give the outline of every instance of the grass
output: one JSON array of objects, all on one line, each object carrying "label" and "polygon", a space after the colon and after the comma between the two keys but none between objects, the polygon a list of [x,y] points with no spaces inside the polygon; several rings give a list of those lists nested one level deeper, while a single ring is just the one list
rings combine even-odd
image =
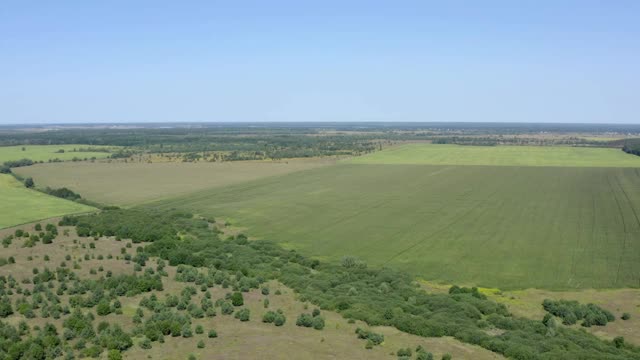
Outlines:
[{"label": "grass", "polygon": [[353,158],[346,161],[355,164],[418,164],[441,165],[484,165],[507,166],[546,166],[569,167],[640,167],[640,157],[628,154],[618,149],[602,148],[548,146],[472,146],[421,144],[409,144],[392,148],[360,157]]},{"label": "grass", "polygon": [[[272,280],[268,285],[271,290],[269,309],[265,309],[262,302],[265,297],[257,289],[244,294],[245,306],[251,310],[251,319],[247,322],[241,322],[231,316],[218,315],[212,318],[192,319],[194,330],[197,325],[204,326],[205,334],[196,334],[191,338],[165,336],[165,343],[153,342],[153,349],[145,350],[136,345],[123,354],[126,359],[184,359],[191,353],[196,354],[198,359],[254,359],[258,358],[279,359],[287,358],[306,359],[314,358],[375,359],[391,359],[390,353],[402,347],[414,348],[419,345],[434,353],[436,360],[447,352],[457,359],[470,358],[484,360],[504,358],[477,346],[462,343],[450,337],[426,338],[407,334],[390,327],[376,327],[371,330],[385,335],[385,343],[366,351],[364,341],[357,339],[355,332],[356,327],[369,328],[366,324],[359,322],[350,324],[336,312],[322,311],[327,323],[322,331],[298,327],[295,323],[296,317],[303,312],[310,313],[314,306],[297,300],[292,290]],[[112,238],[103,237],[96,241],[91,238],[78,238],[71,227],[60,227],[60,234],[51,245],[39,243],[31,248],[22,247],[24,239],[17,239],[7,248],[3,248],[3,256],[13,256],[17,262],[0,267],[0,276],[13,275],[21,284],[23,279],[33,278],[32,268],[54,268],[63,261],[67,262],[70,269],[73,262],[77,262],[81,267],[72,271],[82,279],[97,279],[105,273],[90,274],[90,269],[96,269],[100,266],[116,275],[133,273],[133,266],[122,260],[120,250],[129,241],[125,240],[119,242]],[[117,324],[127,331],[132,331],[134,327],[132,318],[143,296],[149,297],[148,292],[132,297],[119,297],[123,308],[123,315],[96,316],[95,324],[104,321]],[[192,284],[175,281],[176,267],[167,266],[168,277],[163,278],[164,291],[153,293],[161,300],[167,294],[179,295],[183,288]],[[288,321],[281,327],[262,323],[261,318],[267,310],[283,309]],[[55,324],[61,333],[64,316],[60,319],[38,317],[26,320],[29,325],[42,327],[47,323]],[[223,298],[230,290],[217,286],[210,289],[213,299]],[[15,314],[4,320],[15,326],[25,318]],[[216,329],[218,338],[207,338],[208,329]],[[34,232],[34,223],[18,227],[29,232]],[[0,238],[12,233],[14,229],[0,230]],[[192,301],[198,305],[203,295],[199,291]],[[145,267],[155,268],[155,259],[150,259]],[[14,293],[11,297],[12,301],[23,298],[21,294]],[[197,349],[197,343],[201,340],[205,342],[205,349]],[[91,260],[82,260],[85,254],[91,255]],[[71,255],[72,261],[65,260],[65,255]],[[135,253],[137,243],[128,253]],[[62,295],[65,305],[69,295]],[[50,261],[44,261],[45,254],[50,257]],[[69,236],[62,235],[65,230],[70,232]],[[98,260],[98,255],[104,255],[104,260]],[[89,244],[95,244],[95,249],[90,249]],[[275,295],[276,290],[280,290],[283,294]],[[150,312],[145,309],[145,315],[149,316]],[[32,285],[21,285],[28,289]],[[112,259],[106,257],[110,254]]]},{"label": "grass", "polygon": [[334,162],[330,160],[312,159],[314,160],[293,160],[277,162],[266,162],[184,163],[169,162],[159,163],[135,163],[113,162],[79,163],[73,162],[49,164],[40,164],[33,166],[13,169],[16,173],[24,177],[33,177],[38,186],[67,187],[77,192],[86,198],[106,204],[129,205],[142,203],[160,198],[188,193],[198,190],[221,186],[308,169],[328,164]]},{"label": "grass", "polygon": [[[107,152],[83,151],[77,151],[82,148],[105,148],[110,149],[115,147],[94,146],[84,145],[34,145],[6,146],[0,147],[0,164],[7,161],[23,159],[26,158],[35,161],[42,161],[46,162],[53,159],[66,160],[71,160],[75,157],[84,159],[94,157],[99,159],[108,157],[111,154]],[[57,152],[64,149],[64,153]]]},{"label": "grass", "polygon": [[65,200],[44,194],[37,191],[25,188],[23,184],[17,181],[13,176],[1,174],[0,177],[0,197],[1,201],[0,212],[0,228],[3,228],[42,219],[69,214],[93,211],[92,207]]},{"label": "grass", "polygon": [[552,289],[634,287],[640,286],[640,243],[636,240],[640,234],[640,186],[640,169],[628,168],[466,166],[386,165],[364,165],[343,164],[214,189],[205,190],[148,205],[169,208],[184,208],[207,216],[228,217],[233,224],[249,228],[252,236],[276,240],[286,246],[320,258],[337,260],[346,255],[355,255],[375,266],[391,266],[408,271],[425,279],[507,289],[532,287]]}]

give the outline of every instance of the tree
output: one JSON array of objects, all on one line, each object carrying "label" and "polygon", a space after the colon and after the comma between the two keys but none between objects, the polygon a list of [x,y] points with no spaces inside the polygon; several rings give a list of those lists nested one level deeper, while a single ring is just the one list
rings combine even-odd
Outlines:
[{"label": "tree", "polygon": [[231,301],[233,305],[237,307],[240,306],[244,305],[244,303],[243,296],[241,292],[234,292],[231,297]]},{"label": "tree", "polygon": [[122,360],[122,355],[120,351],[113,349],[108,352],[108,360]]},{"label": "tree", "polygon": [[9,298],[5,298],[1,300],[0,301],[0,317],[5,318],[8,316],[13,314],[13,309],[11,304],[11,300]]},{"label": "tree", "polygon": [[316,330],[321,330],[324,328],[325,324],[325,322],[323,318],[319,316],[315,317],[313,317],[312,322],[312,327]]},{"label": "tree", "polygon": [[111,313],[111,307],[109,301],[105,299],[100,300],[100,301],[96,307],[96,313],[100,316],[105,316]]},{"label": "tree", "polygon": [[235,318],[236,318],[243,322],[248,321],[249,321],[250,317],[250,310],[246,308],[244,308],[235,313]]},{"label": "tree", "polygon": [[25,179],[24,182],[25,187],[30,188],[32,188],[36,185],[31,177],[29,177]]}]

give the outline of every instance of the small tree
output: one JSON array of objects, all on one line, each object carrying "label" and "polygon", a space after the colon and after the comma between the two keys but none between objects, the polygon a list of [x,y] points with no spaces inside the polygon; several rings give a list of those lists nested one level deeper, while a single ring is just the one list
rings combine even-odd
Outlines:
[{"label": "small tree", "polygon": [[234,292],[231,297],[231,301],[233,305],[237,307],[240,306],[244,305],[244,303],[243,296],[241,292]]},{"label": "small tree", "polygon": [[29,177],[24,180],[24,186],[28,188],[32,188],[36,185],[31,177]]}]

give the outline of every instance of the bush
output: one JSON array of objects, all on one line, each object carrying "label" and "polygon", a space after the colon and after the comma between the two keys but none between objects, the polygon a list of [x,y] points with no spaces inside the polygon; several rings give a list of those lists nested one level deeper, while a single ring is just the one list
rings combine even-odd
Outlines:
[{"label": "bush", "polygon": [[216,330],[212,329],[210,331],[209,329],[208,336],[210,338],[216,338],[218,336]]},{"label": "bush", "polygon": [[312,321],[312,327],[317,330],[322,330],[325,326],[325,322],[323,318],[319,316],[315,317],[314,317]]},{"label": "bush", "polygon": [[200,349],[204,348],[205,346],[205,342],[202,340],[201,340],[197,343],[197,347]]},{"label": "bush", "polygon": [[624,347],[625,343],[624,337],[620,336],[618,336],[613,339],[613,343],[616,348],[620,348]]},{"label": "bush", "polygon": [[629,320],[631,317],[630,313],[626,312],[622,314],[621,319],[624,320]]},{"label": "bush", "polygon": [[313,318],[310,314],[303,313],[297,318],[296,323],[297,326],[306,327],[312,327],[313,325]]},{"label": "bush", "polygon": [[262,322],[267,323],[272,323],[274,322],[276,317],[276,313],[273,311],[269,311],[263,315]]},{"label": "bush", "polygon": [[233,316],[237,319],[238,319],[243,322],[248,321],[249,321],[250,317],[250,310],[246,308],[244,308],[240,310],[236,312],[237,313]]},{"label": "bush", "polygon": [[145,337],[140,343],[139,346],[143,349],[151,349],[152,347],[152,343],[150,339]]},{"label": "bush", "polygon": [[189,324],[185,324],[182,328],[181,332],[183,337],[185,338],[189,338],[193,336],[193,334],[191,328]]},{"label": "bush", "polygon": [[240,306],[244,305],[244,303],[243,296],[241,292],[234,292],[231,297],[231,301],[233,305],[237,307]]}]

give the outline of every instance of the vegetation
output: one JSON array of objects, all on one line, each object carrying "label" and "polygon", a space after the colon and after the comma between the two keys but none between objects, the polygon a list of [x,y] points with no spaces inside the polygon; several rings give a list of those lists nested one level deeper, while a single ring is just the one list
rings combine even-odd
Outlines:
[{"label": "vegetation", "polygon": [[0,211],[0,228],[8,227],[41,219],[70,214],[92,211],[94,208],[84,205],[49,196],[40,192],[25,188],[23,185],[10,175],[0,174],[0,197],[2,200],[3,211]]},{"label": "vegetation", "polygon": [[578,321],[582,321],[581,325],[585,327],[589,327],[593,325],[604,326],[608,323],[615,320],[615,316],[610,312],[596,305],[592,304],[583,305],[575,301],[560,300],[554,301],[547,299],[543,303],[544,309],[551,314],[560,317],[565,325],[573,325]]},{"label": "vegetation", "polygon": [[[248,285],[255,281],[253,288],[258,289],[264,280],[275,278],[296,290],[301,298],[310,301],[324,309],[339,311],[344,317],[362,320],[372,325],[390,325],[408,333],[431,337],[452,336],[464,342],[474,344],[515,359],[556,358],[611,359],[638,357],[640,349],[628,345],[618,346],[577,330],[559,327],[550,336],[546,323],[512,317],[503,306],[476,294],[472,289],[456,288],[449,294],[429,294],[416,287],[409,275],[389,269],[370,269],[365,266],[348,266],[327,264],[311,260],[291,251],[284,250],[273,243],[265,241],[248,242],[245,237],[237,237],[231,240],[220,240],[215,232],[210,230],[206,221],[181,214],[177,216],[151,212],[146,215],[137,210],[129,213],[130,218],[139,216],[152,222],[132,221],[128,224],[138,224],[138,229],[131,229],[135,233],[153,229],[169,218],[179,219],[173,227],[163,227],[169,231],[145,248],[145,253],[159,256],[175,266],[180,264],[211,269],[214,275],[219,272],[232,273],[239,289],[243,278]],[[100,232],[111,231],[120,226],[118,223],[80,219],[75,224],[87,224],[89,232],[99,231],[89,226],[96,224],[100,226]],[[319,312],[314,318],[313,314],[302,314],[297,321],[301,326],[313,325],[314,319],[322,319]],[[484,331],[480,319],[499,330],[498,335],[491,335]],[[99,215],[87,216],[83,218],[102,217],[111,218],[110,212],[120,212],[124,210],[108,210]]]},{"label": "vegetation", "polygon": [[566,147],[538,146],[508,146],[476,147],[453,145],[410,144],[389,149],[349,160],[350,163],[363,164],[388,164],[457,165],[525,166],[587,167],[640,167],[640,159],[627,155],[619,150],[610,148]]},{"label": "vegetation", "polygon": [[150,208],[179,209],[217,218],[228,217],[248,228],[253,237],[276,240],[303,253],[339,261],[344,255],[356,255],[372,266],[391,266],[429,280],[509,289],[530,287],[547,289],[637,287],[640,268],[640,243],[630,240],[640,229],[636,214],[640,208],[640,189],[636,185],[638,177],[636,169],[573,167],[569,168],[396,165],[337,165],[185,195],[145,205]]}]

